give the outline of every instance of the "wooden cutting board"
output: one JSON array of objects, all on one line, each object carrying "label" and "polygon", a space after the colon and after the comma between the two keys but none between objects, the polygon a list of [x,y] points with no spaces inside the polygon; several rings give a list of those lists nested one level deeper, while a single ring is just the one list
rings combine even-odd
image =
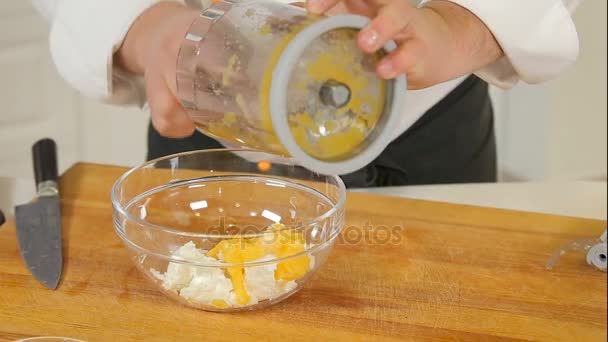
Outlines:
[{"label": "wooden cutting board", "polygon": [[113,230],[109,193],[112,184],[126,169],[101,165],[79,164],[68,171],[61,180],[65,267],[61,284],[56,291],[46,290],[28,272],[19,256],[13,220],[0,228],[0,341],[39,335],[61,335],[92,341],[297,340],[480,340],[509,339],[581,341],[607,341],[607,275],[589,267],[581,255],[567,255],[553,272],[543,268],[547,258],[563,244],[578,238],[600,236],[607,222],[395,198],[356,193],[348,194],[347,228],[327,262],[302,291],[280,304],[260,311],[230,314],[209,313],[179,305],[156,290],[136,269]]}]

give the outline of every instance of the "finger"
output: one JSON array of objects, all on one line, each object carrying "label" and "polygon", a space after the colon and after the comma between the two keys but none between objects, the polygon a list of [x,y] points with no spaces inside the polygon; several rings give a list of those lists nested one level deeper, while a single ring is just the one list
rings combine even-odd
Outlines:
[{"label": "finger", "polygon": [[423,61],[421,57],[423,54],[423,47],[418,41],[412,40],[408,40],[401,45],[400,47],[383,58],[377,65],[377,72],[383,79],[392,79],[402,74],[406,74],[408,77],[408,84],[412,81],[414,81],[420,77],[421,68],[423,67]]},{"label": "finger", "polygon": [[377,15],[368,26],[361,30],[358,36],[358,45],[364,52],[373,53],[385,45],[389,41],[393,39],[402,31],[406,28],[412,19],[413,9],[407,1],[394,1],[380,8]]},{"label": "finger", "polygon": [[151,104],[151,117],[152,123],[155,128],[160,134],[161,136],[169,138],[184,138],[192,136],[195,130],[194,123],[187,116],[184,110],[178,106],[173,106],[166,111],[162,112],[154,109]]},{"label": "finger", "polygon": [[155,128],[162,136],[170,138],[182,138],[191,136],[194,132],[195,128],[194,122],[177,101],[170,91],[160,76],[150,76],[146,78],[146,89],[149,106],[150,106],[152,123]]},{"label": "finger", "polygon": [[306,4],[306,8],[312,13],[317,14],[322,14],[324,13],[336,5],[341,0],[307,0]]},{"label": "finger", "polygon": [[185,120],[183,114],[185,114],[183,109],[174,106],[174,110],[170,111],[170,117],[166,115],[155,115],[153,108],[151,117],[152,123],[161,136],[169,138],[187,138],[192,136],[196,128],[191,120]]},{"label": "finger", "polygon": [[342,6],[345,10],[345,13],[355,14],[372,18],[376,16],[378,7],[376,6],[368,0],[343,0],[334,7]]},{"label": "finger", "polygon": [[293,3],[288,3],[293,6],[302,8],[306,8],[306,3],[304,2],[291,2]]}]

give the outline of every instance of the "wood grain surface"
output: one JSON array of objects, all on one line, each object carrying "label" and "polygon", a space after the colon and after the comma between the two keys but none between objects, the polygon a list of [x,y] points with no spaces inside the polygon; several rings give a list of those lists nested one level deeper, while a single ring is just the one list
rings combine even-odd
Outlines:
[{"label": "wood grain surface", "polygon": [[347,202],[347,226],[327,262],[303,290],[278,305],[258,311],[232,314],[210,313],[182,306],[163,295],[136,269],[112,226],[110,187],[126,169],[100,165],[78,164],[61,177],[62,211],[65,265],[62,280],[56,291],[47,290],[29,274],[19,255],[12,217],[0,230],[0,341],[9,341],[29,336],[52,335],[66,336],[91,341],[318,340],[472,340],[607,341],[607,275],[586,265],[583,255],[566,255],[555,270],[545,270],[544,265],[549,256],[562,245],[577,238],[600,236],[607,222],[387,197],[350,192]]}]

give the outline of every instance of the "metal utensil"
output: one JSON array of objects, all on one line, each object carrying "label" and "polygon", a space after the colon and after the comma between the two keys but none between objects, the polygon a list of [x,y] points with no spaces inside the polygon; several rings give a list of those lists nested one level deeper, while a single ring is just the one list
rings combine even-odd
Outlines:
[{"label": "metal utensil", "polygon": [[32,148],[34,170],[37,189],[37,199],[33,202],[15,207],[15,212],[17,236],[21,255],[31,273],[48,288],[53,289],[57,287],[62,271],[62,256],[61,221],[58,186],[57,182],[58,176],[56,145],[52,139],[45,138],[36,142]]},{"label": "metal utensil", "polygon": [[606,272],[608,268],[607,237],[607,232],[606,229],[600,238],[586,238],[575,240],[563,246],[550,257],[546,264],[546,269],[553,269],[560,258],[567,253],[571,252],[582,253],[586,253],[586,260],[589,265],[601,271]]}]

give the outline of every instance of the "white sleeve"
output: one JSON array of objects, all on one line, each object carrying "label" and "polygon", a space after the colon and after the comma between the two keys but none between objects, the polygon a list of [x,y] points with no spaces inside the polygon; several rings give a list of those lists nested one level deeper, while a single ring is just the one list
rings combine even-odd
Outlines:
[{"label": "white sleeve", "polygon": [[127,74],[113,65],[113,56],[120,46],[132,24],[142,12],[161,0],[32,0],[33,4],[43,17],[49,21],[51,26],[49,39],[51,55],[59,73],[70,85],[85,96],[116,104],[135,104],[142,105],[145,101],[145,94],[139,78]]},{"label": "white sleeve", "polygon": [[[477,16],[490,30],[503,50],[505,56],[494,63],[474,73],[487,82],[503,88],[509,88],[515,85],[519,80],[532,84],[543,82],[552,79],[577,60],[579,49],[579,43],[577,31],[571,16],[575,9],[584,0],[448,0],[467,9]],[[430,1],[424,0],[421,5]]]}]

